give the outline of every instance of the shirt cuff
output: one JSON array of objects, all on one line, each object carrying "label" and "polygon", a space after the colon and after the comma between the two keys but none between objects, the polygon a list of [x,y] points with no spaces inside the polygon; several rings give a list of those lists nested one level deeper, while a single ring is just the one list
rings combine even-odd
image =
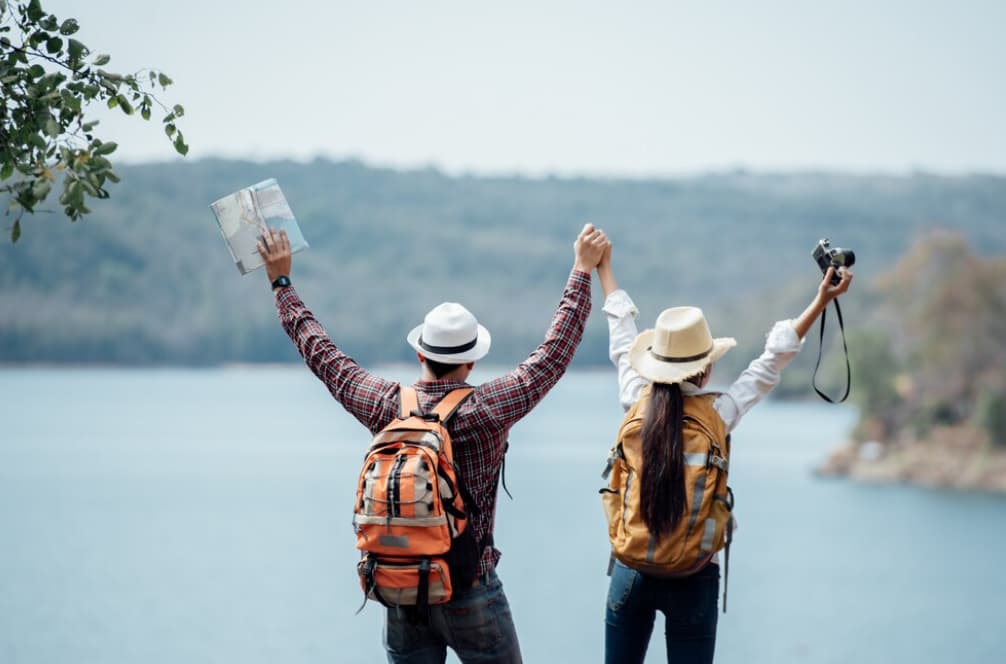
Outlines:
[{"label": "shirt cuff", "polygon": [[602,308],[603,311],[610,316],[617,318],[623,318],[629,316],[634,318],[638,315],[638,311],[630,296],[623,289],[617,289],[610,294],[606,299]]},{"label": "shirt cuff", "polygon": [[299,297],[293,285],[280,288],[274,291],[275,300],[278,307],[283,308],[287,307],[300,301]]},{"label": "shirt cuff", "polygon": [[799,352],[802,348],[804,340],[799,338],[794,327],[793,320],[777,321],[768,333],[766,342],[765,349],[776,354]]}]

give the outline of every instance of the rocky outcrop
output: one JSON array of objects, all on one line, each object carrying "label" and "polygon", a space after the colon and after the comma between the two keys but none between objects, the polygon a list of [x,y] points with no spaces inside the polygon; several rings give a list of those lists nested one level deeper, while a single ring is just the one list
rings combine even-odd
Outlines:
[{"label": "rocky outcrop", "polygon": [[929,487],[992,491],[1006,493],[1006,446],[993,445],[984,431],[970,426],[939,427],[929,432],[924,441],[909,435],[902,435],[899,439],[884,443],[874,441],[848,444],[836,450],[815,469],[816,475],[847,477],[856,481],[875,483],[898,483]]}]

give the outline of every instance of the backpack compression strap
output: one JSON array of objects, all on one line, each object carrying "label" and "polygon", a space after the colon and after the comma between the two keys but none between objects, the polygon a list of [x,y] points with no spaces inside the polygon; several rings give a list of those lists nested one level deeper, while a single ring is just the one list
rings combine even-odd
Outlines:
[{"label": "backpack compression strap", "polygon": [[400,419],[406,419],[411,416],[412,411],[418,409],[418,397],[415,388],[400,385]]}]

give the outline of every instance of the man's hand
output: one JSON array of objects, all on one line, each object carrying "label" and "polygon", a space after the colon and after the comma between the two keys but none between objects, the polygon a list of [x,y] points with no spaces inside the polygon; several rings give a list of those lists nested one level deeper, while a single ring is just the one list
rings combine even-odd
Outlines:
[{"label": "man's hand", "polygon": [[599,229],[595,229],[592,224],[586,224],[581,231],[574,244],[574,252],[575,256],[574,269],[584,272],[589,273],[599,264],[610,244],[605,234]]},{"label": "man's hand", "polygon": [[270,228],[268,233],[263,236],[257,243],[258,252],[262,257],[265,264],[267,278],[271,284],[278,276],[289,276],[292,265],[292,255],[290,249],[290,243],[284,229],[277,233],[275,229]]}]

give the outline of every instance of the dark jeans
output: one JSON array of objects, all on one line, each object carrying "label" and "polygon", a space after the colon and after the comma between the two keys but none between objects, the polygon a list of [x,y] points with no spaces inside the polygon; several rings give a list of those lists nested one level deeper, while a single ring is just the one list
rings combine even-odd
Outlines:
[{"label": "dark jeans", "polygon": [[429,621],[416,621],[413,608],[387,608],[384,635],[384,643],[390,664],[441,664],[446,661],[447,646],[453,649],[463,664],[521,664],[520,649],[508,603],[497,575],[494,570],[481,579],[477,586],[456,594],[449,603],[430,607]]},{"label": "dark jeans", "polygon": [[672,579],[647,576],[616,561],[611,577],[606,612],[605,663],[610,664],[639,664],[643,662],[657,611],[665,615],[665,635],[668,662],[676,664],[708,664],[713,661],[718,613],[719,569],[717,564],[711,563],[692,576]]}]

